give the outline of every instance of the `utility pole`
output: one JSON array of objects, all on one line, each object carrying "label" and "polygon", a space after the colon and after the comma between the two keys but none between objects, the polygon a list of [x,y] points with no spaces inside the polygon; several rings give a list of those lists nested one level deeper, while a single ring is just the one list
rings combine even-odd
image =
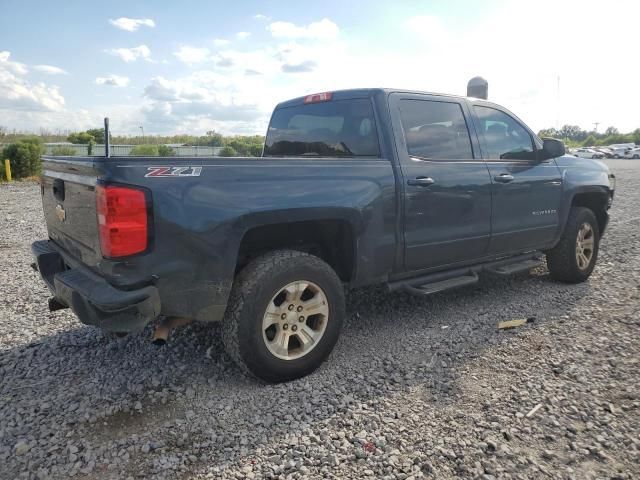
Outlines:
[{"label": "utility pole", "polygon": [[593,122],[594,128],[595,126],[594,130],[597,134],[598,131],[598,127],[601,122]]},{"label": "utility pole", "polygon": [[143,126],[138,127],[141,129],[142,135],[142,142],[144,145],[144,130]]}]

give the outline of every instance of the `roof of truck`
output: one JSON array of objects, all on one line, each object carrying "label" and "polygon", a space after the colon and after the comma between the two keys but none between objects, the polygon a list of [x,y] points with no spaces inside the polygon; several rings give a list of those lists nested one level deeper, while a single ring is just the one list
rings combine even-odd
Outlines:
[{"label": "roof of truck", "polygon": [[368,98],[380,93],[385,94],[397,93],[429,95],[462,99],[466,99],[475,102],[479,102],[491,104],[491,102],[473,97],[468,97],[464,95],[449,94],[437,92],[424,91],[393,88],[362,88],[358,89],[328,90],[325,92],[319,92],[308,95],[298,97],[281,102],[276,105],[276,108],[280,108],[304,104],[306,98],[312,95],[317,95],[323,93],[330,93],[333,95],[332,100],[338,100],[358,98]]}]

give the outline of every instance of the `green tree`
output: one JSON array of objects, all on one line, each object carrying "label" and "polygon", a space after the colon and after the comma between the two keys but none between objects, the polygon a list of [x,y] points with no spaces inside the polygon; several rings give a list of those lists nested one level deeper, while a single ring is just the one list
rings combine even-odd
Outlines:
[{"label": "green tree", "polygon": [[44,148],[39,138],[35,137],[27,137],[15,143],[5,146],[2,152],[2,159],[9,159],[12,176],[17,179],[37,175],[41,173],[41,157],[44,153]]},{"label": "green tree", "polygon": [[86,132],[75,132],[70,134],[67,138],[68,141],[74,144],[89,144],[91,140],[95,141],[92,135]]},{"label": "green tree", "polygon": [[553,138],[561,138],[561,134],[560,133],[557,129],[553,128],[548,128],[550,129],[543,129],[538,132],[538,136],[542,138],[544,137]]},{"label": "green tree", "polygon": [[98,144],[103,144],[104,142],[105,129],[103,128],[97,128],[95,129],[90,129],[85,132],[86,133],[93,137],[95,143]]},{"label": "green tree", "polygon": [[593,134],[591,134],[587,137],[586,137],[582,143],[583,146],[594,146],[596,145],[598,141]]},{"label": "green tree", "polygon": [[230,146],[226,146],[221,149],[219,156],[224,157],[233,157],[237,156],[237,153],[235,149]]},{"label": "green tree", "polygon": [[174,149],[166,145],[161,144],[157,147],[159,155],[163,157],[173,156],[177,155]]},{"label": "green tree", "polygon": [[135,156],[159,156],[159,150],[157,146],[148,144],[143,144],[134,146],[131,150],[130,155]]},{"label": "green tree", "polygon": [[211,130],[206,132],[206,145],[211,146],[222,146],[223,144],[223,136],[215,131],[216,130]]}]

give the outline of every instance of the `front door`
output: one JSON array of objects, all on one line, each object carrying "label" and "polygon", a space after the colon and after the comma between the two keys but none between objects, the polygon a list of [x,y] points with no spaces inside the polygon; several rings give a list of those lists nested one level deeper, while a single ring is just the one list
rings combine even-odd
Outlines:
[{"label": "front door", "polygon": [[403,180],[405,263],[405,270],[412,272],[444,266],[479,258],[486,254],[490,236],[491,202],[491,181],[487,167],[481,158],[475,134],[470,134],[468,108],[464,102],[450,97],[397,93],[391,95],[390,101],[394,130]]},{"label": "front door", "polygon": [[490,172],[493,184],[492,203],[492,231],[489,254],[513,253],[550,246],[553,242],[557,232],[562,191],[562,175],[554,160],[538,161],[536,151],[542,145],[537,145],[535,139],[528,129],[507,112],[497,108],[477,104],[472,107],[477,131],[484,157]]}]

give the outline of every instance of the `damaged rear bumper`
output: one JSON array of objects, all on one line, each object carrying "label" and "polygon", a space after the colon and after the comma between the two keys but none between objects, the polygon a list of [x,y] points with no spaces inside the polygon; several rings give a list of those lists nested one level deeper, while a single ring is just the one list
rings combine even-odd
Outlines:
[{"label": "damaged rear bumper", "polygon": [[71,267],[67,264],[60,249],[52,241],[37,241],[32,244],[32,251],[37,269],[53,295],[55,301],[50,301],[50,305],[58,303],[71,308],[83,324],[96,326],[109,331],[120,332],[129,332],[141,329],[160,314],[161,304],[157,288],[152,285],[133,290],[123,290],[115,288],[104,279],[85,267],[78,265]]}]

